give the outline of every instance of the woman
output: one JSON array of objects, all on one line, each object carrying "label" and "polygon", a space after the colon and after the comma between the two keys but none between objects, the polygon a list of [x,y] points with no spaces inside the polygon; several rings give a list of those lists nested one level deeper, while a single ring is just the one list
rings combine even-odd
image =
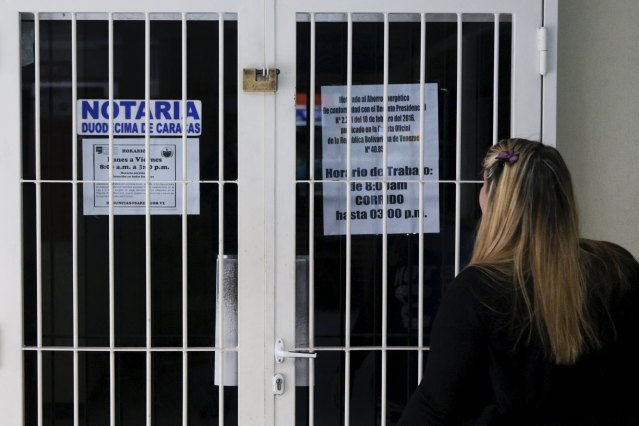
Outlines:
[{"label": "woman", "polygon": [[484,159],[484,182],[479,199],[483,213],[471,261],[446,290],[434,325],[425,373],[421,383],[405,410],[399,425],[639,425],[639,404],[636,387],[639,383],[639,264],[627,251],[613,244],[579,239],[577,214],[569,171],[557,150],[539,143],[520,139],[508,139],[492,147]]}]

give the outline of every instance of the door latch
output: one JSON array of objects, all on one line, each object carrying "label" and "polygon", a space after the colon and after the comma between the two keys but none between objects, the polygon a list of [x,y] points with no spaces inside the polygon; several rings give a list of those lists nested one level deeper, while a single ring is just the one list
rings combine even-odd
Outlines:
[{"label": "door latch", "polygon": [[282,338],[277,338],[275,344],[275,359],[277,363],[283,363],[286,358],[316,358],[317,354],[313,351],[288,351],[284,350],[284,343]]},{"label": "door latch", "polygon": [[278,88],[278,75],[281,71],[278,69],[265,69],[245,68],[243,71],[243,90],[246,92],[276,92]]}]

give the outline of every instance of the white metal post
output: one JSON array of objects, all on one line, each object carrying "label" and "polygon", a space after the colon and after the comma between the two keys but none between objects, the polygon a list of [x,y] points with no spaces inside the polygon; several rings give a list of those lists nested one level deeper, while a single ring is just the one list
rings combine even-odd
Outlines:
[{"label": "white metal post", "polygon": [[224,285],[224,238],[225,234],[224,225],[224,193],[225,189],[224,164],[224,14],[220,13],[218,17],[218,284],[220,305],[217,308],[217,319],[221,333],[218,350],[222,351],[222,356],[218,357],[220,377],[219,382],[218,405],[218,422],[219,426],[223,426],[225,414],[224,405],[224,363],[226,356],[223,352],[224,350],[224,310],[223,306],[225,286]]},{"label": "white metal post", "polygon": [[352,266],[352,247],[351,218],[352,200],[351,193],[352,165],[352,81],[353,68],[352,66],[353,46],[353,24],[352,13],[347,13],[347,20],[347,120],[347,148],[346,146],[347,157],[346,208],[346,240],[345,271],[346,275],[345,280],[346,288],[345,305],[345,345],[344,390],[344,426],[350,426],[350,395],[351,384],[350,380],[351,372],[351,326]]},{"label": "white metal post", "polygon": [[[423,272],[424,262],[424,236],[423,232],[424,202],[424,142],[425,136],[424,119],[426,60],[426,14],[422,13],[420,16],[420,57],[419,98],[420,102],[419,113],[419,193],[418,253],[418,337],[418,347],[423,348],[424,323],[424,308],[423,304],[424,294],[424,276]],[[418,365],[417,382],[420,383],[423,375],[423,351],[418,349]]]},{"label": "white metal post", "polygon": [[34,13],[34,45],[35,77],[34,87],[35,119],[35,189],[36,197],[35,201],[36,217],[36,305],[37,331],[37,418],[38,426],[42,426],[43,422],[43,388],[42,379],[43,375],[42,356],[42,263],[42,234],[41,225],[42,221],[41,216],[42,212],[41,199],[41,151],[40,147],[41,141],[40,117],[41,109],[40,66],[40,17],[38,13]]},{"label": "white metal post", "polygon": [[456,142],[455,191],[455,233],[454,237],[455,241],[454,245],[455,249],[454,256],[454,272],[457,276],[460,266],[460,215],[461,193],[461,159],[462,155],[461,151],[462,147],[462,93],[463,89],[462,84],[462,78],[463,20],[463,15],[460,13],[457,14],[457,61],[456,70],[457,74],[456,83],[456,111],[455,138]]},{"label": "white metal post", "polygon": [[[256,11],[255,3],[243,2],[239,5],[238,24],[238,59],[239,69],[237,73],[239,91],[238,98],[238,156],[241,160],[238,165],[238,344],[239,348],[238,359],[239,368],[238,381],[238,423],[245,426],[273,425],[273,397],[270,384],[274,369],[274,335],[273,312],[274,284],[272,276],[267,274],[273,251],[267,251],[267,246],[272,249],[273,239],[272,225],[274,216],[266,217],[266,197],[272,197],[272,181],[268,184],[265,172],[266,162],[273,159],[271,151],[275,142],[273,121],[268,123],[265,110],[274,110],[275,97],[271,94],[249,93],[242,91],[242,67],[262,68],[264,64],[263,58],[274,64],[274,55],[264,58],[267,44],[274,45],[273,39],[265,39],[265,18],[262,11]],[[265,7],[274,4],[265,1]]]},{"label": "white metal post", "polygon": [[71,106],[72,108],[71,116],[72,122],[72,270],[72,279],[73,293],[72,297],[73,313],[73,418],[74,426],[79,426],[79,363],[78,344],[79,340],[78,331],[78,225],[78,182],[77,171],[78,163],[77,158],[78,144],[76,114],[77,116],[77,108],[76,104],[77,98],[77,17],[76,13],[72,13],[71,28],[71,53],[72,59],[71,70],[72,76],[71,80],[72,92]]},{"label": "white metal post", "polygon": [[547,31],[547,73],[543,76],[542,95],[542,120],[541,139],[544,144],[556,146],[557,142],[557,68],[558,20],[558,0],[544,0],[543,5],[543,24]]},{"label": "white metal post", "polygon": [[0,247],[0,270],[2,270],[2,296],[0,300],[0,409],[3,423],[14,425],[23,425],[23,398],[24,394],[23,371],[23,313],[22,298],[23,294],[22,275],[22,188],[20,183],[22,158],[20,150],[21,130],[21,85],[20,64],[21,54],[18,39],[21,30],[20,15],[16,10],[8,10],[3,3],[0,7],[0,92],[4,98],[0,105],[0,121],[3,131],[0,135],[0,144],[5,152],[0,158],[0,196],[5,207],[0,210],[0,232],[2,236]]},{"label": "white metal post", "polygon": [[[310,80],[308,97],[309,107],[309,114],[308,118],[309,132],[309,184],[308,188],[309,200],[309,232],[308,236],[309,244],[309,268],[308,272],[309,288],[308,292],[309,298],[308,312],[309,322],[308,328],[309,344],[309,350],[315,351],[315,215],[315,112],[315,104],[316,82],[315,78],[316,66],[315,50],[316,38],[316,30],[315,13],[310,13],[310,59],[309,68]],[[309,426],[314,426],[315,404],[315,359],[310,358],[309,360],[309,385],[308,420]]]},{"label": "white metal post", "polygon": [[500,27],[500,16],[497,12],[494,16],[494,36],[493,59],[493,105],[492,128],[492,142],[494,146],[498,141],[498,111],[499,101],[498,97],[499,93],[499,40],[500,35],[499,31]]},{"label": "white metal post", "polygon": [[182,181],[182,209],[181,218],[182,240],[182,350],[182,426],[188,426],[188,354],[187,350],[188,346],[188,247],[188,231],[187,178],[187,137],[188,133],[187,126],[187,101],[188,97],[187,90],[188,85],[187,76],[187,14],[183,12],[181,16],[181,109],[180,113],[182,126],[181,146],[182,154],[182,176],[180,177]]},{"label": "white metal post", "polygon": [[383,202],[382,233],[382,287],[381,291],[382,305],[382,310],[381,317],[382,321],[381,358],[381,417],[380,422],[381,426],[386,426],[387,397],[386,393],[387,381],[387,353],[386,349],[387,345],[388,323],[388,302],[387,298],[388,284],[388,203],[387,199],[388,179],[388,173],[387,173],[389,149],[388,140],[388,111],[389,57],[389,15],[385,12],[383,24],[383,140],[383,168],[384,172],[382,180],[382,198]]},{"label": "white metal post", "polygon": [[108,230],[109,236],[109,339],[110,375],[109,388],[110,425],[115,426],[116,420],[116,393],[115,382],[116,378],[115,345],[115,265],[114,233],[113,188],[113,147],[114,143],[113,126],[114,82],[113,31],[113,14],[109,12],[108,17],[108,100],[109,132],[108,136],[109,154],[108,194],[109,200],[109,207],[108,212],[109,226]]}]

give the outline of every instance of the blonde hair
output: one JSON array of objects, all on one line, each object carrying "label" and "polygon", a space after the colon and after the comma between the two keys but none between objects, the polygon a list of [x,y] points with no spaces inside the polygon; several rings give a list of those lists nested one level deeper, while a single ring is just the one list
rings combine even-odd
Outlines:
[{"label": "blonde hair", "polygon": [[[601,343],[590,318],[587,307],[588,291],[585,278],[586,272],[580,248],[578,217],[569,171],[557,150],[537,142],[520,139],[506,139],[489,149],[483,163],[484,176],[487,186],[487,204],[479,226],[473,254],[470,264],[483,270],[493,277],[513,283],[516,303],[513,309],[513,324],[518,324],[518,341],[528,332],[528,341],[535,333],[546,353],[558,364],[572,364],[589,348],[599,347]],[[512,154],[518,154],[518,159],[513,162],[498,158]]]}]

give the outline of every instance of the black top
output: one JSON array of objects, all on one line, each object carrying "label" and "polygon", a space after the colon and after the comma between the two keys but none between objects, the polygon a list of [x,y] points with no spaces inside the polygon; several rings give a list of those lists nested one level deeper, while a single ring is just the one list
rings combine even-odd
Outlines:
[{"label": "black top", "polygon": [[603,341],[603,348],[582,355],[575,365],[560,367],[546,357],[535,340],[529,343],[526,338],[517,341],[509,327],[514,293],[505,285],[494,282],[476,268],[470,267],[461,272],[446,291],[433,327],[431,345],[423,380],[407,406],[400,421],[399,426],[421,425],[639,425],[639,286],[636,261],[625,250],[631,261],[632,278],[626,286],[597,279],[603,268],[601,264],[589,273],[590,306]]}]

